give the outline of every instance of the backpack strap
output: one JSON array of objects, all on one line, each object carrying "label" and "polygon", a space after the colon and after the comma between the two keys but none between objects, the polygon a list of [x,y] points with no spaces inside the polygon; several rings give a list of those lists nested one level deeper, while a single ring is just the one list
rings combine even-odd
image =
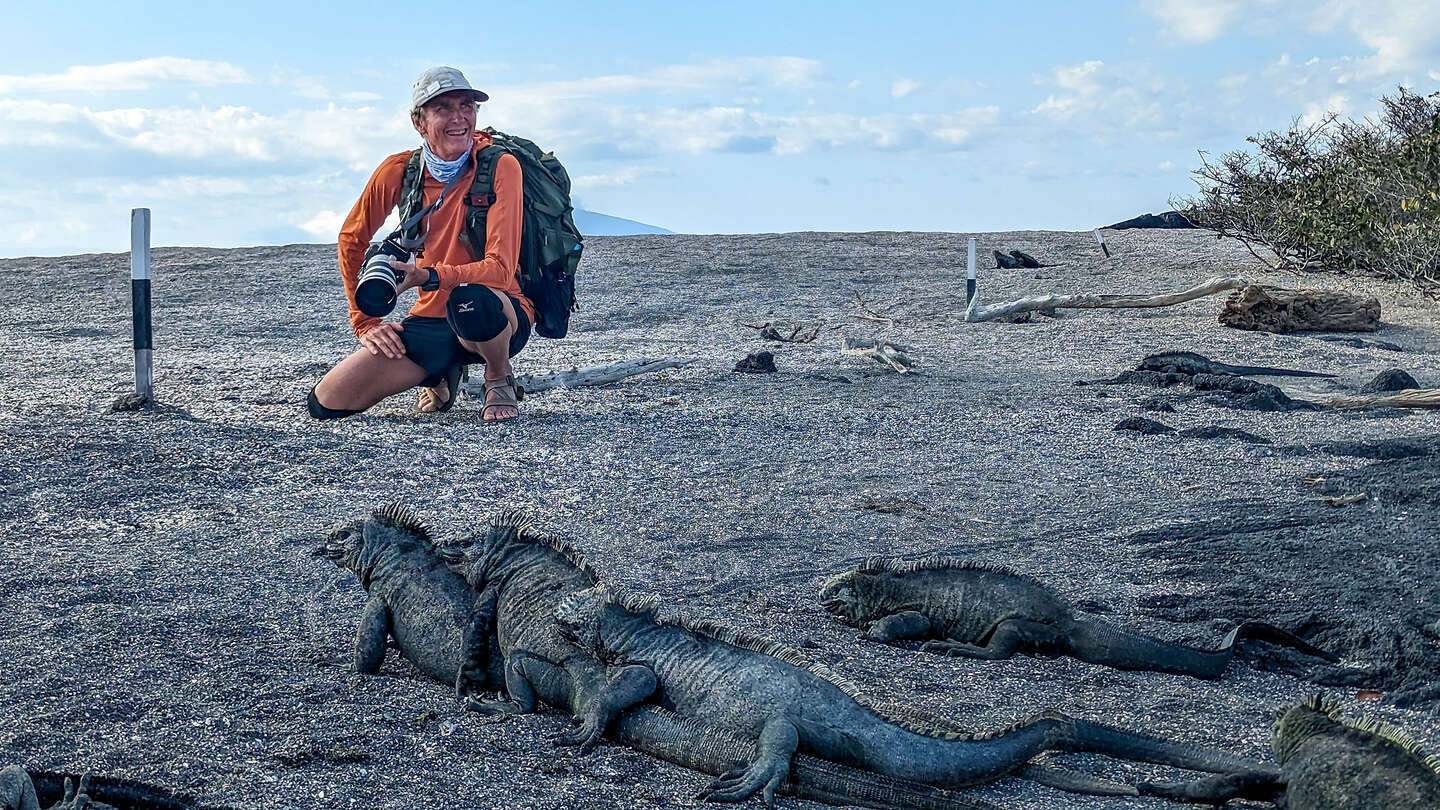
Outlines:
[{"label": "backpack strap", "polygon": [[413,216],[420,210],[423,196],[423,170],[421,150],[415,149],[406,164],[402,180],[399,199],[397,205],[400,221],[404,223],[416,219],[409,227],[402,228],[401,239],[406,244],[418,244],[423,238],[423,228],[419,218]]},{"label": "backpack strap", "polygon": [[474,177],[470,190],[465,199],[468,211],[463,235],[469,243],[470,250],[476,261],[483,260],[487,238],[487,223],[488,209],[495,201],[494,185],[495,171],[499,157],[508,151],[504,148],[493,143],[475,152],[476,167]]}]

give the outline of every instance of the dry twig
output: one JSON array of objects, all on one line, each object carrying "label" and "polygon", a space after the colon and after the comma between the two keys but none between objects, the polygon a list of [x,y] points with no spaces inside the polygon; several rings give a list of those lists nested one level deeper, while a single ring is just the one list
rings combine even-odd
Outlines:
[{"label": "dry twig", "polygon": [[870,358],[902,374],[910,373],[913,369],[913,362],[907,354],[911,348],[887,341],[856,339],[851,338],[845,341],[844,352]]}]

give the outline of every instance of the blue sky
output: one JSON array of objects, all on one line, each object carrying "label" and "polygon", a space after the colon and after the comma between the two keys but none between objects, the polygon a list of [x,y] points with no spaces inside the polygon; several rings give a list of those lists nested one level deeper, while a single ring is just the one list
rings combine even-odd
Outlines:
[{"label": "blue sky", "polygon": [[1198,149],[1217,153],[1244,146],[1244,137],[1332,110],[1355,118],[1374,112],[1378,97],[1402,84],[1425,94],[1440,89],[1440,0],[1133,0],[1129,2],[907,2],[547,3],[548,20],[477,4],[425,4],[432,18],[397,3],[72,3],[45,8],[4,0],[0,12],[10,27],[0,64],[1,257],[125,251],[131,207],[153,209],[155,245],[231,246],[334,241],[339,222],[382,157],[419,143],[406,118],[409,84],[432,64],[456,65],[492,97],[479,120],[551,147],[571,171],[578,206],[683,232],[1084,229],[1168,207],[1171,197],[1193,191]]}]

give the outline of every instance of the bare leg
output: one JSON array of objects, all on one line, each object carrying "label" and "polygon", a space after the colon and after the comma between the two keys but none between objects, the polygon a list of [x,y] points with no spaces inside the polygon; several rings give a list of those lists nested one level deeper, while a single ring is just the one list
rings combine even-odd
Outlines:
[{"label": "bare leg", "polygon": [[[509,343],[518,328],[518,319],[508,295],[490,290],[499,298],[507,320],[506,326],[494,338],[483,342],[460,339],[460,343],[467,349],[483,358],[485,362],[485,381],[490,384],[502,381],[513,373],[509,357]],[[518,416],[518,407],[510,404],[500,405],[493,404],[504,397],[500,393],[492,391],[487,395],[484,409],[484,421],[501,421]]]},{"label": "bare leg", "polygon": [[369,350],[362,348],[353,353],[327,372],[315,388],[315,396],[324,407],[340,410],[363,411],[389,396],[415,386],[427,376],[422,367],[405,357],[393,358],[372,354]]}]

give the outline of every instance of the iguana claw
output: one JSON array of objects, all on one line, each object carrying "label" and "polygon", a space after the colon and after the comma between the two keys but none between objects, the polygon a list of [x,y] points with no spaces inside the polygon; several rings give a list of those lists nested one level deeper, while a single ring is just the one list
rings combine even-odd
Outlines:
[{"label": "iguana claw", "polygon": [[595,723],[588,720],[579,724],[551,735],[551,742],[557,746],[579,746],[579,754],[584,755],[588,754],[601,742],[603,730]]},{"label": "iguana claw", "polygon": [[516,701],[504,698],[491,698],[479,699],[468,695],[463,702],[466,709],[491,716],[510,716],[526,713],[523,707]]}]

